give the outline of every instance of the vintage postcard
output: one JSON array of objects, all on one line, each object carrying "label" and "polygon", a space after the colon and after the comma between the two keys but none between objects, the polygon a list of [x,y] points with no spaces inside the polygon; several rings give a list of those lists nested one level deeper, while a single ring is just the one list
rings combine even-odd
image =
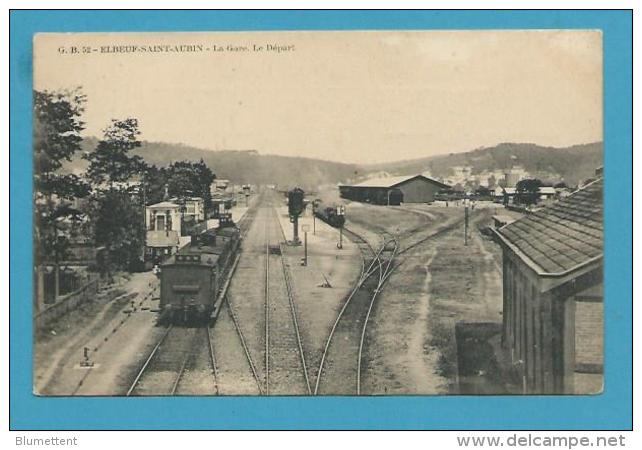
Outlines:
[{"label": "vintage postcard", "polygon": [[602,32],[592,30],[515,30],[507,31],[349,31],[149,33],[40,33],[33,38],[34,296],[33,392],[39,396],[315,396],[601,394],[603,389],[603,71]]}]

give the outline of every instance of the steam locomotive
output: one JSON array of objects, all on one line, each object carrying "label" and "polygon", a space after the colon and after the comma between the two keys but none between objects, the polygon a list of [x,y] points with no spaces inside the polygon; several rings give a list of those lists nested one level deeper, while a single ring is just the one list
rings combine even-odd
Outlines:
[{"label": "steam locomotive", "polygon": [[334,228],[340,228],[344,226],[345,220],[344,210],[342,205],[329,205],[320,200],[316,200],[313,204],[313,214]]},{"label": "steam locomotive", "polygon": [[224,280],[236,258],[240,245],[240,231],[228,216],[220,219],[219,227],[206,230],[198,235],[193,235],[191,242],[162,264],[160,272],[160,310],[159,323],[179,323],[186,324],[205,323],[210,320],[217,296]]}]

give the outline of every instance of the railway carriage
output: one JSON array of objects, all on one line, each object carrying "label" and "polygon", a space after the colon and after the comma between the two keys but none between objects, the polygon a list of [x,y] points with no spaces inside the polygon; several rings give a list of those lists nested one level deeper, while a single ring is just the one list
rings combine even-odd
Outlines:
[{"label": "railway carriage", "polygon": [[229,270],[234,261],[240,245],[240,234],[238,228],[227,223],[222,227],[207,230],[196,236],[192,236],[191,242],[180,250],[161,265],[160,278],[160,322],[181,323],[189,324],[207,322],[212,315],[218,293]]},{"label": "railway carriage", "polygon": [[344,226],[345,220],[345,215],[341,214],[337,205],[329,205],[324,203],[320,200],[314,201],[313,211],[315,216],[316,216],[331,226],[335,228],[340,228]]}]

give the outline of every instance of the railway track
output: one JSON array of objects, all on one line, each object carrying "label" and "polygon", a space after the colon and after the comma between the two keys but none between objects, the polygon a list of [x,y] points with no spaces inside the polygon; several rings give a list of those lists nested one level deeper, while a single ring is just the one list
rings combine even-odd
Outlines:
[{"label": "railway track", "polygon": [[[211,336],[211,328],[206,326],[197,330],[195,340],[196,345],[193,352],[187,355],[184,360],[174,385],[172,395],[219,395],[218,378],[218,369]],[[203,341],[207,341],[207,345],[200,345]]]},{"label": "railway track", "polygon": [[[319,367],[314,394],[326,394],[361,395],[361,375],[364,365],[364,356],[367,345],[366,331],[377,297],[384,287],[386,282],[392,274],[406,260],[396,261],[398,257],[409,254],[414,249],[460,226],[463,221],[461,217],[425,234],[417,235],[421,227],[396,235],[383,231],[379,232],[384,242],[376,252],[367,240],[350,228],[344,228],[344,232],[349,239],[359,246],[362,256],[362,267],[361,274],[339,313],[328,336]],[[345,383],[346,376],[354,376],[354,383]],[[415,215],[422,212],[412,210]],[[352,368],[356,363],[356,369]]]},{"label": "railway track", "polygon": [[[462,224],[464,221],[463,216],[462,218],[455,220],[440,227],[436,230],[430,232],[426,235],[418,238],[418,239],[406,244],[403,248],[399,249],[397,255],[405,254],[419,246],[440,236],[448,232],[453,230]],[[404,237],[407,241],[413,236],[411,235]]]},{"label": "railway track", "polygon": [[299,327],[291,279],[283,254],[282,242],[285,238],[273,205],[271,199],[264,210],[265,228],[265,309],[265,394],[287,395],[298,394],[311,394],[311,390]]},{"label": "railway track", "polygon": [[[222,292],[223,300],[220,307],[228,314],[223,314],[216,322],[225,322],[229,319],[231,326],[235,331],[250,371],[257,387],[259,395],[264,395],[263,381],[258,373],[256,364],[253,359],[237,313],[227,293],[230,285],[231,279],[238,264],[239,256],[229,276]],[[246,236],[254,222],[258,212],[258,206],[262,201],[265,194],[261,193],[256,201],[252,204],[238,224],[242,240]],[[215,344],[210,337],[212,358],[215,362]],[[229,329],[228,323],[219,323],[219,327],[224,326]],[[219,393],[220,393],[220,387],[216,386]]]},{"label": "railway track", "polygon": [[[314,391],[315,395],[323,394],[361,395],[361,370],[367,325],[377,296],[383,287],[393,269],[393,263],[399,243],[395,240],[385,240],[376,252],[365,239],[352,230],[348,230],[349,236],[354,239],[362,252],[362,268],[361,275],[345,301],[329,333],[321,358]],[[353,377],[354,383],[345,383],[349,376]]]},{"label": "railway track", "polygon": [[[358,375],[357,380],[357,395],[361,395],[361,378],[363,358],[367,342],[366,335],[366,326],[374,304],[374,299],[382,289],[385,282],[392,274],[394,270],[398,269],[411,255],[412,251],[420,247],[421,245],[429,243],[461,226],[463,222],[463,217],[449,221],[445,224],[435,229],[428,232],[420,232],[421,228],[416,228],[395,236],[389,233],[383,233],[387,240],[394,241],[394,248],[386,264],[386,269],[383,273],[382,282],[378,285],[373,294],[373,300],[368,311],[362,331],[361,341],[359,351],[359,366],[357,370]],[[422,211],[412,211],[416,214],[422,214]],[[394,259],[400,257],[400,261]],[[432,215],[429,218],[434,219]]]},{"label": "railway track", "polygon": [[[219,368],[217,363],[215,347],[209,325],[195,328],[183,328],[169,325],[162,335],[139,370],[133,382],[126,393],[127,396],[156,395],[219,395]],[[237,331],[255,377],[253,362],[249,356],[240,327],[226,296],[230,281],[235,271],[238,259],[224,275],[225,282],[217,296],[220,300],[221,307],[226,307]],[[256,208],[253,204],[238,224],[242,238],[253,222],[256,215]]]},{"label": "railway track", "polygon": [[[190,359],[194,357],[194,349],[199,348],[199,334],[202,338],[201,328],[184,328],[169,325],[145,361],[127,392],[125,396],[152,396],[175,395],[181,382]],[[216,368],[212,367],[213,372],[216,372]]]},{"label": "railway track", "polygon": [[281,242],[286,242],[286,237],[282,227],[281,227],[276,210],[272,206],[272,213],[279,232],[279,236],[282,240],[279,244],[279,257],[287,294],[289,306],[297,344],[306,386],[307,394],[311,396],[312,390],[303,347],[303,343],[299,327],[297,310],[295,300],[292,278],[290,271],[283,255],[283,245]]},{"label": "railway track", "polygon": [[261,377],[259,376],[254,362],[250,352],[243,333],[237,316],[234,310],[227,297],[225,299],[225,303],[228,312],[238,336],[253,377],[256,382],[260,396],[265,394]]},{"label": "railway track", "polygon": [[[254,258],[253,264],[247,259],[241,265],[241,271],[256,270],[256,264],[263,258],[261,293],[263,304],[255,303],[257,309],[252,310],[251,306],[252,302],[238,302],[231,296],[226,296],[221,309],[225,309],[228,314],[222,314],[218,322],[230,320],[237,335],[248,368],[259,395],[300,394],[309,394],[311,390],[298,323],[292,282],[287,265],[283,257],[281,241],[285,239],[280,225],[274,225],[278,219],[269,193],[265,193],[257,204],[256,213],[250,216],[250,220],[239,225],[244,236],[248,231],[256,217],[263,225],[263,238],[254,239],[254,257],[248,254],[244,258]],[[217,324],[217,329],[220,325],[231,330],[227,323]],[[251,290],[245,295],[254,295]]]},{"label": "railway track", "polygon": [[371,260],[376,257],[376,252],[370,243],[360,235],[350,229],[344,227],[343,232],[351,241],[357,245],[359,249],[362,256],[362,265],[360,278],[362,278],[366,272],[366,266],[369,260]]}]

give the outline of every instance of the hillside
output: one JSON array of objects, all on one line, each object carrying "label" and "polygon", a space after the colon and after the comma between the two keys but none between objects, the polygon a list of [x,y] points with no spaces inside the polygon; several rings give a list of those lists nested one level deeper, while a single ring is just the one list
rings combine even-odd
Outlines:
[{"label": "hillside", "polygon": [[[219,179],[228,179],[237,184],[275,184],[282,187],[300,186],[311,189],[323,184],[334,184],[347,179],[355,173],[356,165],[345,164],[309,158],[261,154],[255,151],[238,151],[234,150],[212,151],[183,145],[151,142],[143,142],[142,146],[131,153],[139,155],[149,164],[165,166],[175,161],[189,160],[196,161],[202,158]],[[79,156],[64,166],[65,171],[80,173],[86,169],[88,163]],[[83,151],[91,151],[97,144],[96,138],[88,138],[82,144]]]},{"label": "hillside", "polygon": [[361,168],[366,171],[385,171],[393,175],[408,175],[429,171],[434,176],[446,178],[452,174],[451,168],[455,166],[471,166],[473,175],[486,171],[509,168],[515,165],[521,165],[528,172],[543,179],[550,178],[554,174],[573,185],[579,181],[593,176],[596,168],[603,165],[603,142],[597,142],[562,148],[546,147],[530,144],[503,143],[493,147],[478,149],[463,153],[456,153],[403,161],[387,164],[368,165]]},{"label": "hillside", "polygon": [[[544,179],[564,179],[567,183],[575,185],[579,181],[593,176],[595,169],[603,164],[603,146],[601,142],[561,148],[544,147],[533,144],[504,143],[493,147],[478,149],[471,151],[382,164],[354,165],[302,157],[290,157],[258,153],[257,151],[238,151],[234,150],[214,151],[176,144],[146,142],[134,152],[144,158],[147,163],[162,166],[167,165],[174,161],[203,159],[219,178],[230,179],[235,183],[276,184],[284,188],[297,185],[307,188],[315,188],[323,184],[334,184],[360,178],[375,172],[384,171],[392,175],[409,175],[429,171],[433,176],[448,178],[454,166],[471,166],[473,175],[483,172],[509,168],[517,164],[523,166],[529,173]],[[79,156],[64,167],[65,171],[83,172],[88,164]],[[95,137],[83,141],[83,151],[91,151],[97,144]]]}]

